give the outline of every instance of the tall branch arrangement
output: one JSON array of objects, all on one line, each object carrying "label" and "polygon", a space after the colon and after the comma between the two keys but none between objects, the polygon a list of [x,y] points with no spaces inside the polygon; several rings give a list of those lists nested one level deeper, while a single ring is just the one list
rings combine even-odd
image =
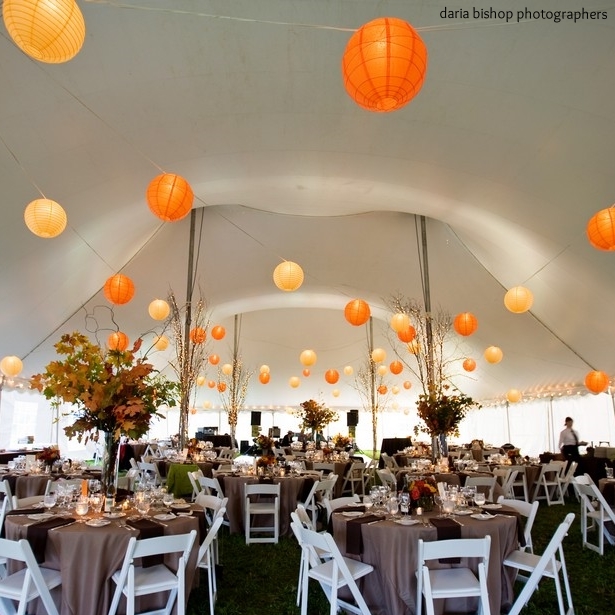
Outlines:
[{"label": "tall branch arrangement", "polygon": [[191,396],[195,393],[197,379],[207,362],[207,343],[204,335],[191,335],[191,331],[207,331],[209,322],[206,312],[206,305],[203,299],[199,299],[194,306],[188,303],[182,307],[178,306],[174,293],[170,292],[168,299],[171,310],[170,318],[171,332],[175,349],[175,358],[169,362],[178,379],[180,395],[179,414],[179,445],[181,450],[186,447],[189,439],[188,428]]},{"label": "tall branch arrangement", "polygon": [[235,442],[238,414],[244,404],[247,394],[250,380],[254,371],[246,369],[243,364],[239,350],[240,326],[241,319],[240,315],[235,315],[234,339],[232,357],[232,370],[230,374],[224,374],[219,368],[218,373],[218,383],[225,383],[226,386],[218,388],[224,409],[227,413],[231,434],[232,441]]},{"label": "tall branch arrangement", "polygon": [[452,320],[449,314],[441,309],[434,313],[428,313],[416,300],[397,295],[390,300],[389,307],[393,313],[403,313],[409,316],[411,324],[417,332],[413,341],[404,345],[405,350],[401,352],[399,340],[393,343],[398,357],[420,382],[422,390],[416,402],[418,413],[425,425],[420,429],[433,437],[442,435],[457,434],[459,424],[472,406],[478,405],[474,400],[457,389],[450,380],[449,370],[458,358],[447,355],[445,344],[449,337],[452,327]]}]

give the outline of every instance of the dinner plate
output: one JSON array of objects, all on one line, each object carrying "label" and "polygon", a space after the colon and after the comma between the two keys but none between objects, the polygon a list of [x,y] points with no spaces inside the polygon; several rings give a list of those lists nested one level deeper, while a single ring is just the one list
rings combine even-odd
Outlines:
[{"label": "dinner plate", "polygon": [[36,514],[32,514],[28,515],[28,518],[34,520],[40,521],[52,518],[54,515],[50,513],[38,513]]},{"label": "dinner plate", "polygon": [[[154,519],[162,521],[167,521],[175,519],[176,517],[173,513],[169,513],[167,514],[157,514],[153,516]],[[184,514],[186,513],[181,513]]]},{"label": "dinner plate", "polygon": [[490,510],[494,510],[502,508],[502,504],[492,503],[490,504],[485,504],[481,507],[484,509]]},{"label": "dinner plate", "polygon": [[170,505],[172,508],[181,509],[186,509],[190,508],[191,505],[188,503],[174,503]]},{"label": "dinner plate", "polygon": [[115,519],[120,518],[126,516],[126,513],[122,512],[106,512],[108,513],[103,513],[103,516],[110,519]]},{"label": "dinner plate", "polygon": [[455,510],[454,513],[456,515],[463,516],[472,514],[472,511],[470,510],[465,509],[461,509],[459,510]]},{"label": "dinner plate", "polygon": [[344,511],[341,513],[343,516],[350,517],[355,517],[362,516],[363,513],[359,511]]},{"label": "dinner plate", "polygon": [[190,511],[184,512],[180,512],[176,513],[178,517],[179,516],[190,516],[194,513],[193,512],[191,509]]},{"label": "dinner plate", "polygon": [[479,513],[475,514],[472,514],[471,517],[475,519],[482,520],[494,519],[492,518],[495,518],[491,515],[483,513]]},{"label": "dinner plate", "polygon": [[85,522],[85,524],[91,527],[102,527],[110,524],[112,522],[108,521],[110,520],[97,518],[98,519],[91,519]]},{"label": "dinner plate", "polygon": [[419,523],[419,521],[418,520],[407,518],[409,519],[405,519],[401,518],[403,519],[395,519],[394,522],[401,525],[406,525],[408,526],[413,525]]}]

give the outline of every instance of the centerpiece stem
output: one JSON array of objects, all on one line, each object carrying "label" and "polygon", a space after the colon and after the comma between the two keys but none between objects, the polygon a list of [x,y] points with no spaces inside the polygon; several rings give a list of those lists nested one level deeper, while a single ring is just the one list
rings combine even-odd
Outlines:
[{"label": "centerpiece stem", "polygon": [[117,482],[119,458],[119,440],[115,438],[113,432],[105,432],[99,431],[99,438],[104,437],[101,480],[102,488],[106,500],[105,505],[105,509],[113,504],[117,491]]}]

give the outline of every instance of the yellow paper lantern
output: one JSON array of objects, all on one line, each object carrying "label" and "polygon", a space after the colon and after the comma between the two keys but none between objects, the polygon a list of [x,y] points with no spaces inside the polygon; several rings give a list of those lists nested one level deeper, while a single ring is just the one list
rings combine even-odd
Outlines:
[{"label": "yellow paper lantern", "polygon": [[212,405],[212,402],[209,400],[205,400],[202,405],[203,405],[203,408],[208,409],[210,409]]},{"label": "yellow paper lantern", "polygon": [[107,343],[108,348],[111,350],[123,351],[126,350],[129,344],[129,338],[124,332],[118,331],[117,332],[113,332],[108,336]]},{"label": "yellow paper lantern", "polygon": [[416,30],[407,22],[401,19],[390,17],[382,17],[373,20],[360,27],[348,41],[342,60],[342,70],[345,89],[350,97],[361,107],[373,112],[389,112],[401,108],[417,95],[423,84],[427,68],[427,49]]},{"label": "yellow paper lantern", "polygon": [[391,389],[392,394],[396,395],[399,394],[400,390],[398,386],[397,385],[393,385]]},{"label": "yellow paper lantern", "polygon": [[600,393],[605,392],[609,385],[609,377],[605,372],[597,370],[593,370],[586,375],[585,381],[585,385],[590,392],[595,393]]},{"label": "yellow paper lantern", "polygon": [[384,349],[380,348],[374,348],[371,354],[372,361],[375,363],[379,363],[385,360],[386,358],[386,353]]},{"label": "yellow paper lantern", "polygon": [[300,381],[299,377],[294,376],[289,379],[289,384],[292,388],[296,388],[300,386]]},{"label": "yellow paper lantern", "polygon": [[75,0],[3,0],[3,19],[8,32],[15,43],[24,53],[36,60],[47,63],[62,63],[71,59],[80,51],[85,39],[85,23],[81,12]]},{"label": "yellow paper lantern", "polygon": [[151,318],[158,321],[161,321],[166,319],[170,312],[170,307],[166,300],[156,299],[149,304],[148,308],[148,312]]},{"label": "yellow paper lantern", "polygon": [[178,175],[169,173],[163,173],[152,180],[148,186],[146,193],[146,197],[148,205],[153,214],[162,220],[168,222],[174,222],[182,219],[188,215],[191,211],[194,199],[194,195],[190,184],[182,177]]},{"label": "yellow paper lantern", "polygon": [[497,364],[502,360],[503,356],[503,351],[499,347],[495,346],[489,346],[484,352],[484,357],[486,361],[492,364]]},{"label": "yellow paper lantern", "polygon": [[198,386],[204,386],[206,382],[206,380],[205,376],[199,375],[196,380],[197,387]]},{"label": "yellow paper lantern", "polygon": [[337,389],[334,389],[332,392],[333,397],[339,397],[340,393],[341,392]]},{"label": "yellow paper lantern", "polygon": [[354,370],[352,366],[348,365],[343,368],[343,371],[346,376],[351,376],[354,372]]},{"label": "yellow paper lantern", "polygon": [[386,365],[379,365],[376,370],[378,375],[383,376],[388,372],[388,369]]},{"label": "yellow paper lantern", "polygon": [[16,356],[10,355],[4,357],[0,362],[0,370],[5,376],[10,377],[14,377],[18,376],[21,372],[23,368],[23,364],[21,360]]},{"label": "yellow paper lantern", "polygon": [[162,351],[166,350],[169,344],[169,340],[166,336],[162,335],[160,336],[156,336],[155,340],[154,341],[154,346],[157,350]]},{"label": "yellow paper lantern", "polygon": [[506,397],[508,401],[512,403],[516,403],[520,401],[522,397],[522,393],[519,390],[515,389],[509,389],[506,394]]},{"label": "yellow paper lantern", "polygon": [[268,365],[264,364],[260,366],[259,373],[268,373],[270,372],[270,368]]},{"label": "yellow paper lantern", "polygon": [[50,199],[41,198],[34,200],[28,204],[24,212],[24,220],[26,225],[31,232],[36,235],[43,238],[53,238],[61,234],[64,230],[67,224],[67,217],[64,209],[56,202]]},{"label": "yellow paper lantern", "polygon": [[227,375],[227,376],[232,374],[233,370],[233,369],[232,365],[227,363],[222,366],[221,370],[223,374]]},{"label": "yellow paper lantern", "polygon": [[301,364],[307,367],[313,366],[317,360],[317,356],[314,350],[308,349],[301,352],[300,356],[300,360]]},{"label": "yellow paper lantern", "polygon": [[508,310],[514,313],[523,313],[527,311],[532,307],[533,301],[533,295],[530,290],[522,286],[516,286],[507,291],[504,298],[504,304]]},{"label": "yellow paper lantern", "polygon": [[408,315],[404,313],[397,313],[392,316],[390,323],[391,328],[397,333],[407,330],[410,326],[410,320]]},{"label": "yellow paper lantern", "polygon": [[284,261],[274,268],[273,279],[276,286],[281,290],[289,292],[297,290],[302,285],[304,278],[304,274],[302,269],[298,264],[291,261]]},{"label": "yellow paper lantern", "polygon": [[106,281],[103,290],[106,299],[111,303],[121,305],[129,302],[134,297],[135,291],[135,286],[133,282],[128,276],[119,273],[110,277]]}]

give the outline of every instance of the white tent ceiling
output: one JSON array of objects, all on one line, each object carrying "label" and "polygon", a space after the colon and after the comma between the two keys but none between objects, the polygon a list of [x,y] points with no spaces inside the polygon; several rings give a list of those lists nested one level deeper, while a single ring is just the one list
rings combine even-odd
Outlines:
[{"label": "white tent ceiling", "polygon": [[[107,277],[121,270],[136,282],[135,300],[114,310],[115,323],[133,339],[157,325],[147,314],[148,302],[173,290],[181,302],[185,295],[190,221],[163,224],[149,212],[144,194],[150,180],[164,170],[188,179],[197,197],[197,284],[209,306],[212,320],[232,331],[233,315],[242,312],[241,350],[246,366],[271,365],[272,381],[267,387],[252,379],[247,404],[294,405],[311,396],[333,401],[322,372],[350,364],[357,368],[366,356],[365,330],[348,325],[342,307],[355,296],[369,300],[376,314],[376,344],[388,348],[385,303],[395,292],[421,299],[415,214],[427,217],[431,301],[452,314],[471,310],[480,320],[477,334],[456,340],[458,357],[475,356],[479,367],[470,377],[458,366],[457,385],[480,400],[501,398],[510,387],[533,393],[577,387],[591,368],[615,374],[614,336],[615,256],[592,249],[584,233],[589,216],[615,202],[615,91],[613,10],[605,10],[609,19],[554,22],[545,18],[512,23],[440,18],[443,3],[395,1],[137,0],[123,3],[79,2],[88,27],[84,48],[70,63],[56,65],[36,63],[15,47],[4,29],[0,37],[0,179],[3,217],[0,232],[0,356],[14,354],[24,358],[24,376],[37,372],[53,357],[53,345],[64,331],[101,329],[101,342],[114,324],[101,290]],[[426,83],[417,98],[397,113],[375,114],[360,109],[344,92],[339,63],[351,31],[373,18],[386,15],[404,18],[420,30],[430,53]],[[42,194],[63,204],[70,220],[67,230],[55,240],[35,238],[22,223],[25,205]],[[297,293],[282,293],[272,284],[272,270],[283,258],[301,263],[307,278]],[[536,297],[531,313],[512,315],[502,304],[506,289],[522,283]],[[302,374],[298,354],[306,347],[317,351],[319,362],[297,390],[288,387],[288,377]],[[358,403],[351,379],[341,377],[338,404],[352,406]],[[491,344],[502,347],[505,360],[494,366],[482,360],[482,351]],[[577,2],[545,0],[539,9],[578,10]],[[210,350],[229,360],[229,336]],[[417,387],[400,395],[399,403],[410,405]],[[209,388],[198,395],[220,403]],[[585,10],[601,5],[591,0]]]}]

